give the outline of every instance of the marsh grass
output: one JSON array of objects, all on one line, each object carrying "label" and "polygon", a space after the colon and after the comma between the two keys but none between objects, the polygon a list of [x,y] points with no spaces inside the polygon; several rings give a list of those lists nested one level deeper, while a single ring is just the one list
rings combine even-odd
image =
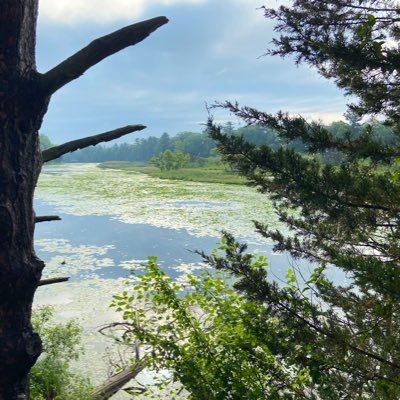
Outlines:
[{"label": "marsh grass", "polygon": [[99,168],[125,170],[133,172],[143,173],[152,177],[162,179],[181,180],[185,181],[209,183],[232,184],[242,185],[246,183],[246,179],[239,176],[232,171],[228,170],[222,163],[212,162],[208,162],[204,165],[184,168],[174,170],[162,171],[156,167],[145,165],[142,163],[109,161],[111,162],[105,162],[98,165]]}]

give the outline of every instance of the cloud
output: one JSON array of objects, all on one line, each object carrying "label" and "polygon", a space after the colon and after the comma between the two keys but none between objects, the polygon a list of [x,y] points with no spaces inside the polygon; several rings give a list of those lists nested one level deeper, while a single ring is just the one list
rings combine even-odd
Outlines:
[{"label": "cloud", "polygon": [[204,2],[208,0],[95,0],[41,0],[40,5],[40,16],[45,19],[62,24],[69,24],[83,22],[96,22],[103,23],[137,18],[142,16],[150,7],[159,6],[167,7],[179,4],[196,4]]},{"label": "cloud", "polygon": [[[89,21],[84,23],[84,18],[99,22],[120,18],[146,18],[150,15],[165,13],[172,22],[155,38],[112,57],[88,71],[83,77],[60,90],[53,98],[41,131],[49,135],[55,143],[85,135],[105,131],[131,123],[142,123],[149,128],[133,137],[145,137],[166,132],[172,134],[186,130],[201,131],[207,118],[205,103],[212,104],[216,101],[231,100],[272,113],[282,110],[295,115],[301,114],[308,118],[320,118],[327,122],[341,118],[347,101],[333,83],[321,78],[316,71],[305,65],[295,66],[293,60],[267,56],[259,57],[270,45],[271,38],[277,35],[272,31],[273,25],[257,8],[266,0],[112,0],[67,0],[42,0],[42,6],[47,8],[47,13],[54,12],[52,19],[58,26],[48,23],[39,24],[38,49],[38,64],[41,71],[47,70],[94,38],[111,29]],[[233,116],[224,114],[220,117],[225,121],[232,120]],[[56,20],[56,10],[59,14],[60,22]],[[68,7],[72,14],[66,17]],[[76,30],[74,24],[81,24]]]}]

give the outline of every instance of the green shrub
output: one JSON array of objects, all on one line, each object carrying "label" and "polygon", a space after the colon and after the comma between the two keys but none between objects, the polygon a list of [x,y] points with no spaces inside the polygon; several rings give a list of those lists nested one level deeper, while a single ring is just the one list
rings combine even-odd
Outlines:
[{"label": "green shrub", "polygon": [[77,360],[82,352],[82,348],[80,342],[81,329],[75,321],[69,321],[65,323],[57,323],[52,320],[53,314],[53,308],[48,306],[36,308],[33,314],[32,321],[34,328],[40,335],[43,343],[43,352],[37,362],[32,369],[30,375],[30,400],[94,400],[92,393],[92,387],[89,380],[72,372],[70,366],[71,361]]}]

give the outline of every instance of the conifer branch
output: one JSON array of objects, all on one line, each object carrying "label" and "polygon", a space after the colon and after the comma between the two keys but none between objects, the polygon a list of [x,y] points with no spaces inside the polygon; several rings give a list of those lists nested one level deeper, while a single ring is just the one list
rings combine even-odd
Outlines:
[{"label": "conifer branch", "polygon": [[88,45],[41,76],[41,84],[44,91],[49,96],[66,84],[79,77],[90,68],[111,55],[116,53],[125,48],[139,43],[160,27],[167,23],[168,19],[164,15],[127,26],[112,33],[96,39]]},{"label": "conifer branch", "polygon": [[99,143],[113,140],[132,132],[143,130],[147,127],[143,125],[129,125],[124,127],[96,135],[91,136],[83,138],[68,142],[58,146],[52,147],[43,151],[42,154],[43,162],[47,162],[58,158],[64,154],[88,147]]},{"label": "conifer branch", "polygon": [[311,318],[304,316],[284,300],[285,298],[280,297],[270,289],[271,285],[266,278],[264,269],[261,276],[256,269],[250,269],[244,260],[243,262],[242,252],[247,248],[235,242],[232,235],[222,232],[228,244],[228,248],[235,248],[231,244],[239,245],[237,253],[227,254],[226,258],[218,256],[209,256],[200,251],[196,251],[203,259],[207,264],[219,270],[226,270],[230,272],[239,279],[233,286],[240,291],[244,291],[253,299],[259,302],[272,304],[283,312],[294,317],[301,324],[306,326],[315,332],[322,335],[328,340],[341,346],[362,355],[400,371],[400,364],[395,360],[387,358],[368,350],[361,348],[356,344],[353,344],[350,338],[348,339],[341,337],[339,333],[328,329],[324,327],[324,323],[315,318]]}]

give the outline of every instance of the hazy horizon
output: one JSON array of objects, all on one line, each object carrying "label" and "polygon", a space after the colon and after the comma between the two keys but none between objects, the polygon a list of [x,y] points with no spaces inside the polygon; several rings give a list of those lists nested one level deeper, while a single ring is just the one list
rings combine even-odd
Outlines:
[{"label": "hazy horizon", "polygon": [[[42,0],[39,17],[37,49],[38,71],[46,71],[96,38],[131,23],[159,15],[166,15],[171,21],[141,43],[111,57],[88,71],[84,76],[63,88],[53,98],[40,131],[58,143],[132,124],[142,123],[148,127],[145,131],[126,137],[123,141],[132,142],[138,137],[158,136],[165,132],[171,135],[184,131],[201,131],[208,115],[205,104],[228,100],[255,107],[270,112],[281,110],[326,122],[343,119],[346,100],[334,84],[323,79],[313,70],[305,66],[296,67],[291,59],[263,56],[273,36],[273,23],[264,18],[263,13],[259,8],[264,2],[253,0],[220,0],[217,4],[208,0],[116,0],[102,0],[96,3],[89,0],[59,1]],[[215,115],[217,121],[238,123],[237,119],[219,110]]]}]

